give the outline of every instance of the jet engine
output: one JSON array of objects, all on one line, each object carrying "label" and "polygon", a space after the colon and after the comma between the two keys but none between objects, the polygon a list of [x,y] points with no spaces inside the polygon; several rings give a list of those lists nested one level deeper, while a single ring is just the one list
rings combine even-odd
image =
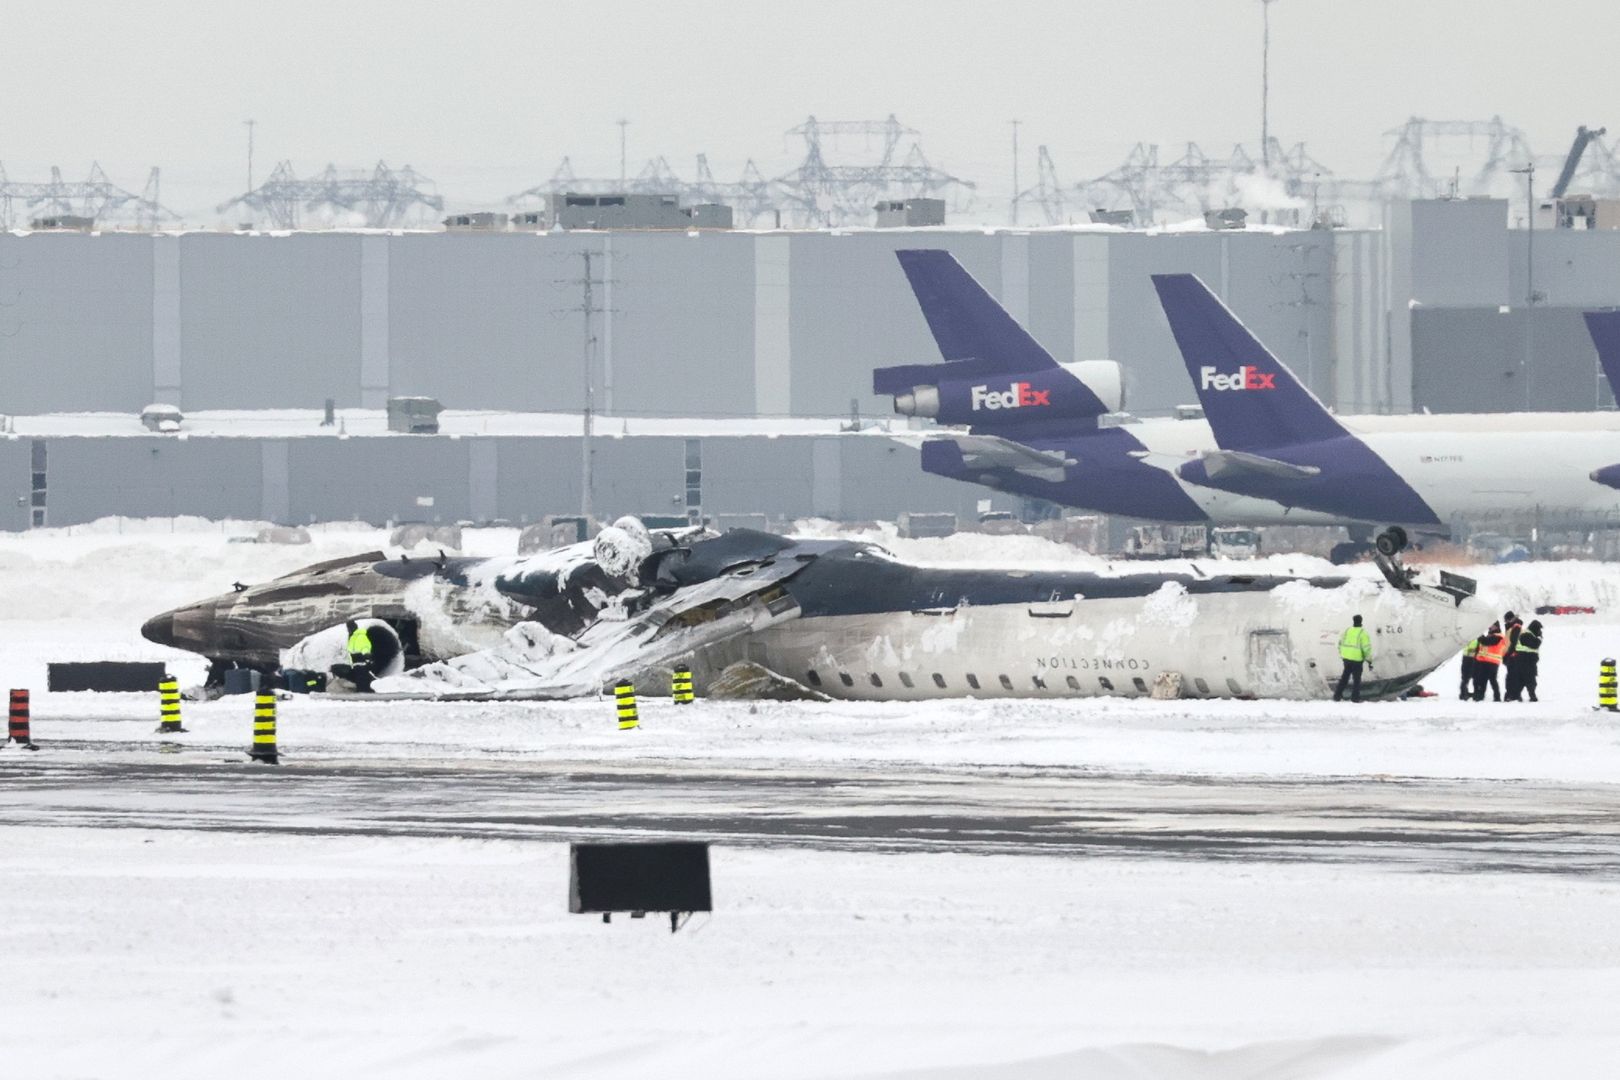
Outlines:
[{"label": "jet engine", "polygon": [[[283,651],[281,659],[282,668],[328,672],[336,665],[349,663],[347,644],[350,632],[345,624],[341,623],[310,635]],[[386,622],[372,618],[354,620],[366,630],[372,645],[372,670],[375,678],[401,674],[405,669],[405,651],[398,632]]]},{"label": "jet engine", "polygon": [[[1024,372],[938,378],[936,383],[920,383],[894,394],[894,411],[903,415],[931,418],[946,424],[1005,426],[1041,421],[1094,418],[1120,409],[1124,402],[1122,367],[1115,361],[1093,360]],[[936,365],[913,370],[948,376],[951,365]]]}]

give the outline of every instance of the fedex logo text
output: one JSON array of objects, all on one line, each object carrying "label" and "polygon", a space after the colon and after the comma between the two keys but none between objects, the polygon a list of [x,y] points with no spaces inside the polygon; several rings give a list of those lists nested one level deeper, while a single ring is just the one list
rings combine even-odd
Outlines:
[{"label": "fedex logo text", "polygon": [[1222,391],[1235,390],[1275,390],[1276,373],[1264,373],[1252,365],[1244,365],[1234,374],[1220,374],[1214,366],[1204,366],[1200,368],[1200,388]]},{"label": "fedex logo text", "polygon": [[1050,405],[1050,390],[1034,390],[1028,382],[1014,382],[1006,391],[991,391],[986,384],[971,387],[971,411],[994,410]]}]

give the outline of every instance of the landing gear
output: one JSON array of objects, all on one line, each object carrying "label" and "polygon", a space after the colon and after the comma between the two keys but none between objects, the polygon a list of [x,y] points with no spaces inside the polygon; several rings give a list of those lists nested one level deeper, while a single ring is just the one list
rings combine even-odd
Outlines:
[{"label": "landing gear", "polygon": [[1406,532],[1400,526],[1393,526],[1378,534],[1375,543],[1379,553],[1387,557],[1392,557],[1408,547],[1408,538]]}]

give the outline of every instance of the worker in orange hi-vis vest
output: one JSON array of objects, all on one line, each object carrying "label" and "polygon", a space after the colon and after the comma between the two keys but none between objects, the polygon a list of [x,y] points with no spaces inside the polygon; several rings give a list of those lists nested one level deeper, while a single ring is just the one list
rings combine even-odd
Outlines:
[{"label": "worker in orange hi-vis vest", "polygon": [[1486,684],[1490,687],[1494,701],[1502,701],[1498,674],[1508,647],[1508,641],[1499,624],[1493,623],[1486,634],[1480,637],[1474,665],[1474,688],[1473,701],[1483,700]]}]

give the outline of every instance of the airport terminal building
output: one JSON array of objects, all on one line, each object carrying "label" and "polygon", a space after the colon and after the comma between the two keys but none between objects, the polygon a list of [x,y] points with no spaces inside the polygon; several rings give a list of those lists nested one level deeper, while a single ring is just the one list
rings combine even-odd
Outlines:
[{"label": "airport terminal building", "polygon": [[[984,497],[1011,509],[1009,497],[921,473],[915,447],[883,436],[873,421],[906,427],[870,389],[873,368],[939,357],[893,252],[908,247],[948,248],[1060,361],[1111,358],[1125,366],[1128,411],[1160,416],[1195,397],[1149,278],[1152,273],[1195,272],[1327,403],[1342,412],[1577,410],[1613,406],[1578,313],[1620,303],[1620,230],[1537,229],[1532,246],[1501,199],[1391,202],[1382,229],[911,228],[809,231],[708,228],[524,231],[470,227],[433,232],[151,233],[52,231],[0,234],[1,488],[0,528],[72,524],[108,514],[239,516],[290,523],[329,518],[530,521],[580,508],[579,416],[588,376],[596,412],[594,506],[600,516],[677,511],[862,520],[933,509],[970,514]],[[380,420],[389,398],[433,397],[448,410],[439,435],[390,434]],[[152,402],[176,405],[186,417],[177,432],[146,432],[137,417]],[[323,426],[328,399],[340,423]]]}]

